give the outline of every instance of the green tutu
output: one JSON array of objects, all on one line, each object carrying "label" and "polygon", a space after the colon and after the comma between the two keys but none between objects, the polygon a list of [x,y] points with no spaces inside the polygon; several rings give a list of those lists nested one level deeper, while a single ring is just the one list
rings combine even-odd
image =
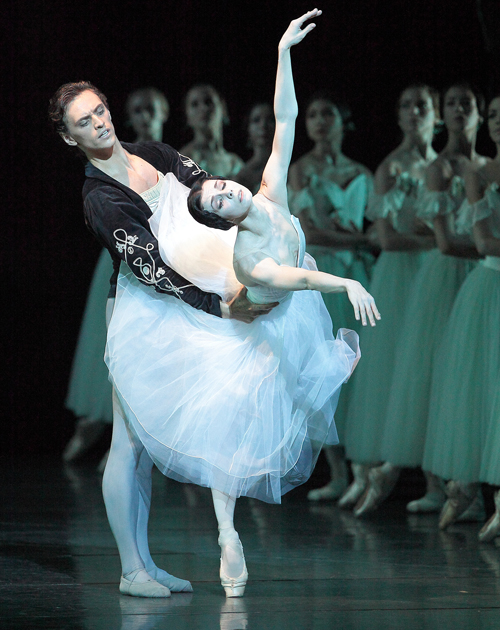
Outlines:
[{"label": "green tutu", "polygon": [[381,448],[381,459],[398,466],[421,467],[425,442],[432,375],[433,357],[441,339],[457,294],[467,275],[475,265],[473,261],[444,255],[438,250],[433,250],[423,264],[415,280],[415,285],[407,307],[399,345],[396,352],[396,360],[397,370],[394,371]]},{"label": "green tutu", "polygon": [[[423,468],[445,479],[452,479],[468,483],[481,481],[480,472],[492,410],[492,402],[498,386],[498,376],[500,368],[500,271],[479,264],[468,276],[459,292],[434,361],[430,407],[423,462]],[[497,432],[496,442],[487,445],[493,452],[500,453],[500,432]]]},{"label": "green tutu", "polygon": [[374,297],[382,317],[374,329],[370,326],[362,329],[360,336],[360,344],[362,357],[356,371],[351,380],[350,402],[347,417],[345,444],[348,458],[358,463],[374,463],[381,460],[381,447],[390,389],[395,366],[395,354],[403,323],[403,316],[417,272],[428,253],[416,252],[385,252],[381,254],[374,267],[370,292]]}]

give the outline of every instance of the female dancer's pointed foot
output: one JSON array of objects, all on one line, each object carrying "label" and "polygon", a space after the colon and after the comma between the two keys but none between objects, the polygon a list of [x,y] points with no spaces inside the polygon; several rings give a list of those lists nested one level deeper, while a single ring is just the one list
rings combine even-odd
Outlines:
[{"label": "female dancer's pointed foot", "polygon": [[446,500],[446,495],[444,491],[432,491],[434,492],[429,492],[419,499],[409,502],[406,507],[407,511],[413,513],[436,513],[441,511]]},{"label": "female dancer's pointed foot", "polygon": [[[242,597],[244,593],[248,578],[248,574],[242,546],[237,533],[233,528],[227,528],[220,531],[218,542],[221,548],[220,571],[220,580],[227,597]],[[232,577],[227,573],[234,573],[238,577]]]},{"label": "female dancer's pointed foot", "polygon": [[382,502],[388,497],[394,488],[399,477],[399,469],[384,465],[371,469],[368,476],[369,480],[367,489],[353,510],[354,516],[359,517],[377,509]]},{"label": "female dancer's pointed foot", "polygon": [[479,533],[478,537],[480,542],[490,542],[495,538],[500,535],[500,490],[498,490],[494,493],[495,511],[494,513],[482,528]]},{"label": "female dancer's pointed foot", "polygon": [[337,503],[338,507],[342,509],[349,509],[357,503],[365,491],[368,483],[368,478],[369,466],[362,464],[356,464],[352,463],[352,470],[354,479]]},{"label": "female dancer's pointed foot", "polygon": [[308,492],[307,496],[307,500],[316,502],[321,501],[329,501],[338,499],[347,490],[347,481],[344,479],[337,479],[329,482],[329,483],[322,487],[314,489]]},{"label": "female dancer's pointed foot", "polygon": [[149,575],[160,584],[168,588],[173,593],[189,593],[193,592],[193,587],[189,581],[178,578],[155,566],[156,567],[146,569]]},{"label": "female dancer's pointed foot", "polygon": [[446,489],[446,493],[448,497],[441,511],[439,522],[439,529],[444,530],[450,525],[457,521],[460,516],[470,507],[476,496],[478,488],[476,484],[464,484],[453,480],[448,482]]},{"label": "female dancer's pointed foot", "polygon": [[165,586],[156,581],[147,573],[145,569],[138,569],[127,574],[121,577],[119,590],[121,594],[137,597],[152,598],[167,598],[171,596],[171,591]]}]

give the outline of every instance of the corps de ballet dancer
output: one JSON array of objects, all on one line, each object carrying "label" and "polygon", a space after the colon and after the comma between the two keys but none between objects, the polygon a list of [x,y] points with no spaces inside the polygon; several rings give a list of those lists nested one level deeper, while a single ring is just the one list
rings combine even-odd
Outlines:
[{"label": "corps de ballet dancer", "polygon": [[434,235],[417,216],[418,203],[423,185],[425,168],[437,155],[432,146],[435,125],[439,118],[438,94],[428,86],[417,84],[404,89],[398,100],[398,123],[403,135],[402,143],[382,161],[375,174],[375,191],[369,201],[367,216],[374,221],[376,237],[382,251],[373,268],[370,290],[384,314],[381,324],[374,331],[361,331],[361,343],[365,358],[353,379],[351,386],[345,432],[346,454],[351,463],[354,480],[339,500],[338,506],[345,508],[356,506],[366,490],[369,468],[380,461],[380,449],[392,378],[395,367],[395,353],[405,310],[414,279],[427,253],[435,244]]},{"label": "corps de ballet dancer", "polygon": [[227,107],[223,98],[213,86],[208,84],[199,84],[192,87],[188,92],[185,98],[185,113],[187,125],[192,131],[194,135],[193,139],[181,148],[180,153],[189,156],[203,169],[209,173],[224,173],[228,177],[234,177],[244,166],[243,160],[237,155],[225,149],[223,141],[223,130],[228,121]]},{"label": "corps de ballet dancer", "polygon": [[299,222],[290,215],[287,204],[287,174],[292,151],[297,107],[291,69],[290,48],[301,41],[314,27],[313,23],[302,29],[303,23],[322,14],[316,9],[291,22],[279,44],[275,100],[276,128],[272,152],[264,172],[261,186],[257,195],[236,182],[219,177],[204,177],[193,184],[191,192],[169,173],[150,222],[164,259],[195,285],[214,288],[225,297],[245,284],[251,302],[277,304],[270,313],[249,324],[213,317],[208,313],[188,307],[183,301],[147,292],[129,270],[119,278],[116,303],[108,334],[107,360],[116,393],[122,404],[130,429],[163,473],[177,480],[211,488],[218,525],[221,551],[220,576],[227,597],[240,597],[244,592],[248,576],[241,542],[233,524],[236,499],[243,495],[278,504],[283,494],[309,479],[323,444],[337,442],[333,416],[342,384],[348,379],[360,356],[355,332],[343,329],[335,340],[330,319],[318,291],[347,293],[358,319],[373,326],[380,317],[373,299],[357,281],[318,272],[312,259],[305,254],[305,243]]},{"label": "corps de ballet dancer", "polygon": [[[364,218],[369,196],[373,189],[373,177],[369,169],[345,155],[341,149],[345,134],[353,126],[350,111],[344,103],[337,103],[329,93],[319,92],[311,97],[306,107],[305,119],[307,135],[314,144],[313,149],[301,157],[291,166],[289,177],[289,202],[292,213],[299,217],[306,236],[307,250],[313,257],[320,271],[354,279],[368,286],[373,257],[368,250],[371,246],[363,229]],[[346,489],[348,484],[347,466],[343,449],[349,386],[347,383],[339,400],[335,418],[340,445],[326,447],[324,452],[330,469],[330,481],[323,487],[312,489],[308,494],[308,499],[313,501],[338,499]],[[359,332],[359,327],[347,302],[327,293],[324,299],[335,330],[342,324]]]},{"label": "corps de ballet dancer", "polygon": [[[258,191],[260,187],[263,172],[271,153],[275,126],[274,116],[272,107],[267,103],[256,103],[250,110],[248,117],[247,131],[248,137],[248,145],[252,151],[252,155],[235,177],[236,180],[254,193]],[[220,175],[224,175],[219,170],[215,170]]]},{"label": "corps de ballet dancer", "polygon": [[[465,173],[466,196],[469,204],[463,219],[464,229],[471,229],[477,249],[484,258],[467,277],[458,293],[435,358],[423,462],[423,468],[448,481],[446,488],[447,498],[439,517],[439,528],[444,529],[456,521],[476,502],[481,493],[480,482],[486,482],[495,485],[499,484],[498,468],[499,430],[494,405],[500,371],[500,198],[500,172],[498,154],[500,143],[500,97],[496,96],[488,105],[488,131],[497,148],[497,157]],[[496,525],[495,516],[479,535],[484,540],[493,536]]]},{"label": "corps de ballet dancer", "polygon": [[[396,355],[397,368],[393,375],[379,456],[384,464],[371,470],[369,488],[362,504],[357,509],[359,514],[365,514],[377,508],[392,491],[403,467],[421,467],[426,435],[434,358],[457,294],[468,273],[473,269],[479,256],[470,234],[464,234],[460,223],[462,208],[465,198],[465,176],[469,169],[483,165],[487,160],[475,151],[477,130],[483,118],[484,102],[482,97],[467,84],[454,83],[443,91],[442,106],[443,122],[448,134],[447,143],[435,161],[426,168],[425,185],[418,206],[418,216],[434,230],[438,247],[430,252],[416,275],[406,309]],[[439,512],[445,502],[444,483],[426,470],[427,491],[424,496],[409,503],[407,509],[411,512]],[[470,520],[485,512],[480,499],[464,518]]]}]

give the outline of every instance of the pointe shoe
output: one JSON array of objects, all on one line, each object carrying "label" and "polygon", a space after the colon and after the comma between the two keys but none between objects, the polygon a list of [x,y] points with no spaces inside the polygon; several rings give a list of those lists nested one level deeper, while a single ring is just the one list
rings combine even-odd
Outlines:
[{"label": "pointe shoe", "polygon": [[308,492],[307,496],[307,500],[316,502],[321,501],[325,501],[338,499],[345,491],[347,487],[347,483],[345,479],[337,479],[329,482],[329,483],[322,487],[314,489]]},{"label": "pointe shoe", "polygon": [[441,511],[446,500],[446,496],[444,492],[435,491],[427,493],[419,499],[409,502],[406,507],[407,511],[411,513],[436,513]]},{"label": "pointe shoe", "polygon": [[376,510],[379,506],[390,494],[394,488],[399,477],[399,472],[398,470],[387,473],[380,467],[370,469],[369,476],[369,483],[365,492],[353,510],[354,516],[359,517],[365,514]]},{"label": "pointe shoe", "polygon": [[500,535],[500,490],[498,490],[494,493],[495,511],[494,513],[482,528],[479,533],[478,536],[480,542],[490,542],[495,538]]},{"label": "pointe shoe", "polygon": [[349,509],[357,503],[365,491],[368,483],[368,476],[369,466],[362,464],[352,464],[352,468],[354,479],[337,503],[337,506],[342,509]]},{"label": "pointe shoe", "polygon": [[477,488],[472,489],[470,485],[463,484],[452,480],[448,482],[446,489],[446,493],[448,497],[441,511],[439,522],[439,529],[443,530],[456,521],[467,509],[473,502],[477,492]]},{"label": "pointe shoe", "polygon": [[[167,598],[171,596],[171,591],[167,587],[162,585],[150,577],[144,568],[127,574],[131,579],[125,576],[122,576],[120,582],[119,590],[121,594],[135,597],[154,598]],[[135,581],[138,576],[141,572],[144,572],[148,579],[142,582]]]},{"label": "pointe shoe", "polygon": [[[234,597],[242,597],[244,593],[248,578],[248,574],[242,546],[237,533],[233,530],[235,534],[229,535],[219,536],[219,544],[221,548],[220,571],[220,579],[227,598]],[[223,556],[225,547],[229,547],[243,559],[243,569],[239,577],[230,577],[226,575],[224,565]]]}]

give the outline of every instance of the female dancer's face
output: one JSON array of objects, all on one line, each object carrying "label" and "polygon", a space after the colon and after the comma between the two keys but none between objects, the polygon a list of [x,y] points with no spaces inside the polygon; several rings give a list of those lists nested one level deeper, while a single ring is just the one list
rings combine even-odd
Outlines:
[{"label": "female dancer's face", "polygon": [[188,93],[186,99],[186,113],[187,123],[192,129],[217,128],[222,128],[223,120],[223,108],[222,103],[217,93],[209,88],[200,87],[191,89]]},{"label": "female dancer's face", "polygon": [[99,97],[94,92],[87,90],[74,99],[67,108],[65,118],[67,133],[62,134],[64,141],[71,146],[77,146],[90,156],[112,148],[116,140],[115,132],[110,113]]},{"label": "female dancer's face", "polygon": [[138,138],[144,138],[161,140],[163,129],[163,125],[166,120],[165,110],[159,98],[156,98],[152,95],[141,95],[139,94],[131,99],[128,109],[129,118],[129,122]]},{"label": "female dancer's face", "polygon": [[464,87],[458,86],[452,86],[446,93],[444,97],[443,110],[443,119],[446,127],[449,131],[458,133],[477,129],[480,121],[480,116],[475,95],[472,91]]},{"label": "female dancer's face", "polygon": [[494,98],[490,103],[488,107],[488,126],[489,134],[491,138],[495,144],[500,144],[500,96]]},{"label": "female dancer's face", "polygon": [[212,212],[229,221],[234,222],[245,217],[252,202],[252,194],[249,189],[232,180],[222,179],[208,180],[203,184],[202,189],[201,203],[204,210]]},{"label": "female dancer's face", "polygon": [[252,147],[271,147],[275,128],[275,121],[272,109],[268,104],[260,104],[253,107],[250,113],[248,128],[249,142]]},{"label": "female dancer's face", "polygon": [[308,107],[306,113],[306,129],[308,137],[314,142],[335,141],[333,140],[341,141],[343,133],[343,125],[342,118],[338,109],[334,103],[328,100],[320,99],[311,103]]},{"label": "female dancer's face", "polygon": [[436,122],[436,114],[432,97],[428,90],[424,88],[408,88],[402,92],[399,100],[398,115],[398,123],[404,135],[409,135],[414,134],[423,135],[429,132],[432,133]]}]

